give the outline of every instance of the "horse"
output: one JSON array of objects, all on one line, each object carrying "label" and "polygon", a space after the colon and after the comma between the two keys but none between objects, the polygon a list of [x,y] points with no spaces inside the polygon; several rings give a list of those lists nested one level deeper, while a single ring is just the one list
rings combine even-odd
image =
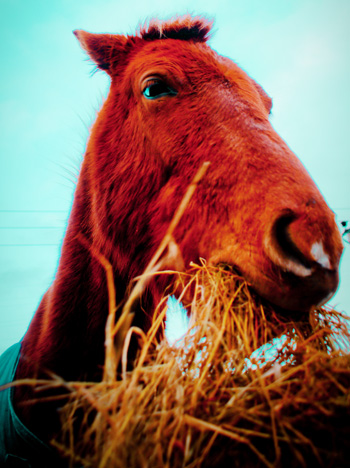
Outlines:
[{"label": "horse", "polygon": [[[338,284],[338,268],[343,246],[332,212],[302,163],[273,128],[269,119],[273,102],[260,85],[230,59],[220,55],[208,45],[213,23],[201,17],[185,16],[166,21],[153,20],[138,29],[135,35],[99,34],[78,30],[73,33],[93,62],[111,78],[110,90],[93,126],[80,172],[56,276],[41,302],[19,347],[14,370],[16,379],[47,377],[48,371],[67,380],[97,380],[101,378],[104,359],[104,333],[108,310],[108,291],[104,268],[92,253],[93,248],[107,259],[112,268],[118,304],[122,301],[131,280],[143,273],[163,238],[188,186],[203,163],[210,162],[172,236],[181,254],[184,269],[202,257],[211,265],[224,263],[233,267],[243,275],[255,291],[283,311],[307,312],[312,306],[322,304],[334,294]],[[38,399],[33,386],[17,386],[11,394],[14,409],[23,426],[45,444],[59,430],[58,403]],[[145,330],[149,328],[155,303],[163,283],[148,286],[136,311],[133,324]]]}]

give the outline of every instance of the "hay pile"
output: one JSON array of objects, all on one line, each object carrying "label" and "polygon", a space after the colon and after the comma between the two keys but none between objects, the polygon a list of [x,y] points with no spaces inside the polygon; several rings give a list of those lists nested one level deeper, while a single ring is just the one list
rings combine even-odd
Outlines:
[{"label": "hay pile", "polygon": [[[276,312],[250,291],[245,281],[231,270],[222,268],[209,268],[204,264],[185,274],[179,274],[175,291],[182,291],[180,299],[192,317],[191,330],[180,342],[170,346],[166,339],[160,339],[167,307],[166,297],[159,305],[152,328],[147,335],[131,326],[130,308],[126,308],[119,321],[115,324],[113,305],[107,327],[107,349],[104,379],[101,383],[73,382],[65,384],[70,392],[70,401],[62,410],[62,437],[52,443],[71,461],[71,465],[100,468],[215,467],[293,467],[310,466],[341,467],[349,466],[350,442],[350,335],[340,314],[333,310],[318,308],[295,321]],[[139,337],[141,349],[132,372],[126,366],[126,352],[132,333]],[[269,351],[265,345],[281,335],[280,345]]]}]

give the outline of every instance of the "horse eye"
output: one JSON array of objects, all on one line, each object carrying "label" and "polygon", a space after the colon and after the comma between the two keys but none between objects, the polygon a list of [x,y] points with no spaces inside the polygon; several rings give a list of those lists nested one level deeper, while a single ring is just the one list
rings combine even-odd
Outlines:
[{"label": "horse eye", "polygon": [[146,86],[143,91],[143,95],[148,99],[156,99],[160,97],[167,96],[174,96],[178,93],[163,81],[156,79],[151,79],[153,80],[148,80]]}]

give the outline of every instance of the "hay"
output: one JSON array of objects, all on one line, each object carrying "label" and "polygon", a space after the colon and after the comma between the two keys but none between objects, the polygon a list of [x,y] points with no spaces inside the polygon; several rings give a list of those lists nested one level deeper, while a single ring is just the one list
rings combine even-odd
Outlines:
[{"label": "hay", "polygon": [[[146,335],[140,330],[130,326],[131,304],[126,308],[116,325],[109,320],[105,370],[103,382],[68,382],[64,384],[70,393],[69,402],[61,409],[62,433],[53,443],[70,462],[71,466],[103,468],[169,467],[253,467],[348,466],[350,427],[349,421],[350,409],[350,336],[341,313],[320,307],[297,320],[279,313],[251,292],[243,279],[230,269],[209,267],[204,264],[194,266],[190,272],[179,274],[174,288],[191,316],[191,329],[181,341],[171,346],[163,336],[165,315],[167,311],[167,296],[162,300],[156,312],[152,328]],[[127,348],[132,334],[139,336],[140,350],[132,371],[127,368]],[[280,347],[273,346],[273,355],[266,345],[281,336]]]}]

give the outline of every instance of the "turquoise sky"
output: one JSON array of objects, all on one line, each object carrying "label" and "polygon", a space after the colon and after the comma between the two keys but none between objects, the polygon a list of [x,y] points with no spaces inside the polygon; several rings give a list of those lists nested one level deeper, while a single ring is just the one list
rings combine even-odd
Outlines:
[{"label": "turquoise sky", "polygon": [[[310,172],[332,209],[336,212],[338,221],[350,220],[350,141],[349,136],[350,110],[350,2],[346,0],[162,0],[144,1],[70,0],[0,0],[0,37],[1,59],[0,90],[0,122],[1,128],[0,153],[0,352],[22,337],[43,293],[53,279],[80,162],[83,154],[89,129],[108,89],[108,78],[101,73],[90,76],[93,68],[84,55],[72,33],[75,28],[97,32],[132,33],[139,23],[150,17],[164,17],[191,12],[215,18],[215,32],[210,45],[219,52],[233,59],[264,87],[274,102],[272,123]],[[346,244],[341,269],[341,284],[338,294],[330,301],[340,310],[350,311],[350,245]]]}]

